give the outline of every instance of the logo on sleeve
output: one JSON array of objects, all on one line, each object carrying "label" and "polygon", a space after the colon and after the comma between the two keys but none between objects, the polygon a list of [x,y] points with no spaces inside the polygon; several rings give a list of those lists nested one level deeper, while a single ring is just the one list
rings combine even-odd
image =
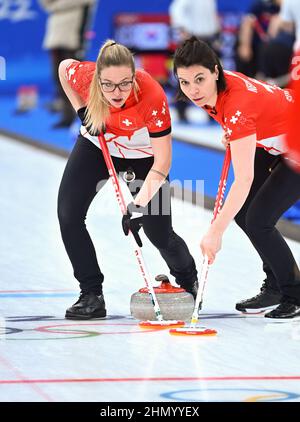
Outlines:
[{"label": "logo on sleeve", "polygon": [[231,115],[230,123],[234,124],[235,125],[238,121],[242,113],[238,110],[237,110],[235,114],[232,117]]},{"label": "logo on sleeve", "polygon": [[232,115],[230,115],[224,119],[223,130],[224,128],[225,134],[230,140],[231,136],[231,135],[235,134],[235,136],[238,134],[242,134],[244,130],[255,129],[255,126],[252,118],[250,117],[246,117],[244,113],[239,110],[238,110]]},{"label": "logo on sleeve", "polygon": [[68,71],[68,77],[69,81],[71,78],[75,73],[75,69],[74,68],[70,68]]},{"label": "logo on sleeve", "polygon": [[225,125],[223,125],[223,130],[224,128],[225,135],[228,140],[230,140],[230,137],[232,133],[232,130]]},{"label": "logo on sleeve", "polygon": [[150,118],[149,122],[153,128],[153,129],[162,128],[166,123],[166,121],[168,117],[168,112],[167,105],[165,101],[164,100],[161,106],[157,106],[157,108],[150,109]]},{"label": "logo on sleeve", "polygon": [[[247,124],[249,119],[248,119],[243,115],[241,111],[237,110],[235,114],[231,116],[230,120],[228,121],[230,122],[232,127],[243,126]],[[226,118],[225,122],[227,120]]]}]

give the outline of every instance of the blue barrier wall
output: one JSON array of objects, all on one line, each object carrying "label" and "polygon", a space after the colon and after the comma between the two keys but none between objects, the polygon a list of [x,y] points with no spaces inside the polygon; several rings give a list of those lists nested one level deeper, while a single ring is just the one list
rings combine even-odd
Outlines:
[{"label": "blue barrier wall", "polygon": [[50,65],[48,59],[48,53],[42,49],[42,42],[45,29],[46,15],[36,1],[30,0],[12,1],[14,0],[5,0],[1,2],[0,11],[0,55],[5,59],[6,67],[6,81],[0,81],[0,93],[14,93],[16,88],[21,84],[35,84],[43,86],[46,89],[51,84]]},{"label": "blue barrier wall", "polygon": [[[51,77],[48,53],[42,49],[42,42],[44,34],[47,15],[40,6],[37,0],[1,0],[0,5],[0,56],[4,58],[6,63],[6,80],[1,82],[0,89],[1,93],[13,93],[18,85],[35,83],[44,91],[49,91],[51,87]],[[90,46],[89,57],[94,58],[97,54],[99,46],[105,39],[113,35],[113,18],[116,13],[127,12],[146,12],[167,13],[171,0],[153,0],[149,1],[131,0],[100,0],[93,21],[93,29],[95,36]],[[240,12],[246,10],[250,1],[237,2],[233,0],[219,0],[218,3],[220,12]]]}]

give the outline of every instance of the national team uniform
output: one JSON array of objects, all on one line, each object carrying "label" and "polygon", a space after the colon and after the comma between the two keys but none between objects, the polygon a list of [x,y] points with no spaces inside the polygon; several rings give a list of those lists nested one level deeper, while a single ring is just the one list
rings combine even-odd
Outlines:
[{"label": "national team uniform", "polygon": [[218,95],[218,99],[214,110],[206,109],[210,114],[223,128],[227,138],[230,142],[251,135],[256,134],[257,142],[257,146],[263,148],[271,154],[276,155],[282,154],[286,152],[286,148],[283,137],[287,130],[287,125],[288,111],[293,101],[293,95],[291,90],[281,88],[247,77],[239,72],[224,71],[227,86],[226,90]]},{"label": "national team uniform", "polygon": [[[171,132],[171,126],[170,115],[165,94],[160,85],[147,73],[141,70],[136,70],[136,78],[139,88],[138,94],[139,100],[136,100],[133,90],[126,102],[125,107],[121,108],[110,107],[110,116],[106,122],[106,129],[105,138],[111,155],[115,157],[126,158],[142,158],[153,156],[150,140],[150,137],[154,138],[165,136]],[[67,79],[71,87],[75,91],[87,102],[89,93],[89,88],[95,69],[95,63],[91,62],[73,62],[67,67],[66,72]],[[83,136],[91,141],[99,148],[99,142],[96,136],[91,136],[82,125],[80,131]]]},{"label": "national team uniform", "polygon": [[[77,141],[68,160],[59,190],[58,201],[58,214],[63,241],[74,270],[74,276],[79,281],[82,292],[101,294],[104,277],[99,267],[94,247],[85,225],[86,214],[94,197],[109,177],[104,158],[100,148],[97,136],[90,135],[82,125]],[[166,97],[160,85],[148,74],[141,70],[136,70],[136,79],[139,87],[136,99],[132,90],[124,106],[120,108],[110,107],[110,115],[105,124],[105,138],[117,173],[125,172],[129,170],[134,172],[137,180],[128,185],[135,196],[141,186],[137,181],[144,181],[153,164],[154,160],[150,138],[157,138],[165,136],[171,132],[170,116]],[[151,215],[151,212],[143,216],[143,228],[146,235],[152,243],[159,251],[169,268],[177,283],[188,290],[193,287],[197,279],[197,272],[195,263],[183,239],[174,232],[171,220],[171,211],[166,215],[166,200],[170,200],[170,186],[166,182],[149,203],[149,211],[153,200],[156,210],[160,203],[159,215]],[[86,103],[88,99],[90,85],[95,69],[95,62],[73,62],[66,68],[66,77],[72,89],[80,95]],[[116,249],[111,251],[118,266],[118,246],[116,238]],[[107,232],[104,236],[109,234],[109,222]]]},{"label": "national team uniform", "polygon": [[293,81],[292,86],[295,92],[295,103],[291,109],[289,115],[288,128],[286,140],[287,155],[289,158],[289,163],[295,171],[300,172],[300,79]]},{"label": "national team uniform", "polygon": [[[275,226],[282,214],[300,199],[300,175],[291,170],[286,164],[285,155],[287,151],[284,136],[287,131],[288,114],[293,100],[293,92],[287,89],[282,89],[248,77],[238,72],[224,71],[227,86],[225,91],[219,93],[215,108],[203,107],[216,120],[221,124],[230,143],[251,135],[256,135],[257,145],[254,167],[254,179],[248,196],[244,204],[234,219],[250,239],[263,261],[263,269],[266,274],[266,280],[264,286],[274,292],[273,305],[285,300],[300,304],[300,273],[296,262],[285,241]],[[236,305],[238,310],[243,310],[252,299]]]}]

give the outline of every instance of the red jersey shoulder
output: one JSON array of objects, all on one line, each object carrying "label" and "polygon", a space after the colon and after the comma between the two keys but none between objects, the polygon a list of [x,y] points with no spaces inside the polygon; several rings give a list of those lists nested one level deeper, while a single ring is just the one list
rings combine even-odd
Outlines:
[{"label": "red jersey shoulder", "polygon": [[248,92],[257,93],[257,88],[251,80],[251,78],[249,78],[245,75],[239,72],[237,72],[225,70],[224,72],[226,81],[227,89],[232,90],[239,90],[239,89],[245,92]]},{"label": "red jersey shoulder", "polygon": [[[227,89],[237,92],[243,92],[243,95],[253,96],[253,94],[257,94],[265,96],[269,96],[270,95],[274,96],[274,94],[281,97],[286,92],[279,87],[260,80],[249,77],[241,73],[237,72],[228,71],[224,71],[227,87]],[[286,98],[288,101],[290,99]]]},{"label": "red jersey shoulder", "polygon": [[157,97],[157,96],[161,98],[166,96],[160,84],[149,74],[145,71],[140,69],[136,71],[136,79],[139,87],[140,93],[139,91],[140,99],[142,100],[146,97],[150,99],[151,97],[151,101]]},{"label": "red jersey shoulder", "polygon": [[158,137],[170,133],[171,129],[171,124],[170,115],[166,95],[160,84],[151,77],[147,72],[138,69],[137,74],[137,80],[140,90],[140,105],[142,114],[143,114],[145,123],[151,137]]},{"label": "red jersey shoulder", "polygon": [[288,162],[296,171],[300,172],[300,146],[299,137],[300,123],[299,119],[300,111],[300,80],[296,80],[291,84],[294,90],[295,102],[290,105],[288,112],[288,129],[286,138],[287,154],[290,160]]},{"label": "red jersey shoulder", "polygon": [[222,103],[223,127],[227,136],[228,140],[232,141],[255,133],[256,131],[257,110],[256,103],[257,99],[254,93],[256,88],[244,75],[236,72],[225,72],[227,86]]},{"label": "red jersey shoulder", "polygon": [[85,62],[74,61],[67,66],[66,71],[66,78],[68,82],[72,89],[76,92],[86,101],[88,100],[89,94],[90,85],[95,72],[96,66],[95,62],[83,61]]}]

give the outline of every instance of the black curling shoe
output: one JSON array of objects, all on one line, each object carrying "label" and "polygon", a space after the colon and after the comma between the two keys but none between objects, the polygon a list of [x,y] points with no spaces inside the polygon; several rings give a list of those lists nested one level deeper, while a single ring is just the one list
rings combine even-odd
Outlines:
[{"label": "black curling shoe", "polygon": [[259,294],[251,298],[241,301],[236,304],[236,310],[243,312],[252,313],[256,313],[264,311],[270,308],[280,304],[282,297],[281,293],[273,288],[270,287],[268,281],[264,279],[264,281]]},{"label": "black curling shoe", "polygon": [[300,305],[294,304],[287,301],[284,301],[277,307],[264,315],[267,318],[273,319],[274,322],[287,322],[296,320],[300,319]]},{"label": "black curling shoe", "polygon": [[78,301],[66,310],[65,318],[68,319],[85,320],[98,318],[102,318],[106,317],[106,312],[105,303],[104,299],[103,294],[97,295],[93,292],[87,293],[81,293]]}]

